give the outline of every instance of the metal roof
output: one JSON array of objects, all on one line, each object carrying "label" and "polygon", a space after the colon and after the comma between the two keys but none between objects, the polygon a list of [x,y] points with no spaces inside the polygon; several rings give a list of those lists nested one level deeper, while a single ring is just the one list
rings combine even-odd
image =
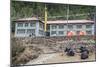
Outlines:
[{"label": "metal roof", "polygon": [[65,20],[56,20],[54,21],[47,21],[48,24],[60,24],[73,23],[94,23],[94,21],[90,20],[67,20],[69,21]]},{"label": "metal roof", "polygon": [[[94,21],[93,20],[89,20],[83,19],[81,20],[67,20],[69,21],[65,20],[51,20],[47,21],[47,24],[60,24],[73,23],[94,23]],[[33,17],[29,18],[25,18],[14,20],[17,22],[30,21],[38,20],[44,23],[44,21],[41,21],[39,18]]]},{"label": "metal roof", "polygon": [[30,17],[32,18],[23,18],[15,20],[13,21],[28,21],[39,20],[39,19],[35,17]]}]

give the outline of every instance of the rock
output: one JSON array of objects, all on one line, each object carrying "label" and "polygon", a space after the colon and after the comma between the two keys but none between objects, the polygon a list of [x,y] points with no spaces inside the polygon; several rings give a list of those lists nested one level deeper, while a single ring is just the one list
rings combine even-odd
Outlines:
[{"label": "rock", "polygon": [[42,50],[36,47],[26,47],[24,51],[25,52],[23,52],[19,55],[18,55],[16,60],[15,63],[18,64],[24,64],[29,61],[33,59],[36,59],[39,55],[40,54],[42,53]]}]

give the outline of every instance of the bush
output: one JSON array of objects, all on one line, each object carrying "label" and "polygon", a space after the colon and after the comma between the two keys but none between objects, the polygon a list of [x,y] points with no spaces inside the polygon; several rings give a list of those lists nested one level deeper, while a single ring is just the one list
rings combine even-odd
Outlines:
[{"label": "bush", "polygon": [[12,38],[11,42],[12,50],[12,57],[14,57],[18,54],[24,51],[25,47],[24,47],[22,42],[17,40],[15,39],[17,38]]},{"label": "bush", "polygon": [[42,50],[36,47],[29,47],[27,46],[23,52],[24,53],[22,53],[17,56],[15,62],[14,60],[14,64],[24,64],[33,59],[36,59],[39,55],[40,54],[42,53]]},{"label": "bush", "polygon": [[23,64],[24,64],[33,59],[36,59],[39,55],[40,54],[43,52],[40,48],[35,47],[31,46],[26,46],[28,47],[23,46],[23,41],[19,40],[15,39],[17,38],[12,38],[11,44],[12,46],[12,64],[16,65]]}]

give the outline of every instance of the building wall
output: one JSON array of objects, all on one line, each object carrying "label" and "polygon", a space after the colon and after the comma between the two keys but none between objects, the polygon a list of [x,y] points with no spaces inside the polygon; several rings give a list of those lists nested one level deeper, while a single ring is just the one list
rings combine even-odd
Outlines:
[{"label": "building wall", "polygon": [[44,36],[44,23],[40,22],[38,23],[39,25],[38,29],[38,33],[37,38],[39,36],[40,37]]},{"label": "building wall", "polygon": [[[50,25],[50,36],[67,36],[67,32],[72,31],[76,33],[77,36],[78,34],[76,33],[77,31],[85,31],[86,32],[86,35],[94,35],[94,24],[63,24],[64,27],[65,28],[59,29],[59,25],[61,25],[61,24],[55,24],[56,27],[55,29],[52,29],[52,26],[54,26],[54,24],[52,24]],[[77,25],[81,25],[82,26],[82,28],[77,28]],[[86,27],[86,25],[90,25],[92,27],[88,28]],[[59,34],[60,31],[63,31],[63,33],[62,34]],[[54,31],[56,31],[56,34],[51,33]],[[91,33],[90,34],[88,34],[91,31]],[[68,27],[68,25],[70,26]],[[73,28],[71,28],[73,26]],[[71,26],[71,25],[73,25]],[[89,32],[87,33],[87,32]],[[70,27],[70,28],[69,27]],[[55,33],[55,32],[54,33]]]},{"label": "building wall", "polygon": [[[96,25],[92,24],[87,24],[89,23],[85,24],[52,24],[48,25],[51,27],[47,29],[49,29],[48,32],[50,32],[50,36],[52,37],[53,36],[67,36],[67,32],[71,31],[75,32],[76,34],[77,36],[78,34],[76,32],[80,31],[84,31],[90,33],[91,30],[91,34],[86,34],[89,35],[94,35],[95,30],[94,32],[95,28],[94,26]],[[34,37],[35,36],[39,37],[44,36],[44,23],[43,23],[39,21],[32,21],[30,22],[16,22],[15,31],[15,37],[29,37],[31,35]],[[24,30],[26,31],[24,33],[18,33],[17,29],[18,30],[23,30],[21,32]],[[28,29],[32,29],[35,31],[31,32],[29,31],[28,33],[27,30],[30,30]],[[21,23],[24,25],[19,27],[18,28],[18,24]],[[82,27],[81,28],[77,28],[78,26],[76,25],[81,25]],[[34,23],[36,25],[31,26],[31,23]],[[90,25],[90,29],[88,26],[88,28],[85,26]],[[26,23],[28,23],[28,26],[25,26]]]},{"label": "building wall", "polygon": [[[31,37],[38,36],[44,36],[38,32],[40,31],[44,31],[43,30],[40,26],[40,23],[42,22],[36,21],[33,21],[29,22],[16,22],[15,29],[15,37],[26,37],[33,36]],[[21,27],[17,26],[21,23],[23,26],[19,26]],[[33,26],[31,26],[31,23],[33,23]],[[25,23],[27,25],[28,23],[28,26],[25,26]],[[20,32],[18,32],[19,30]],[[21,31],[22,31],[23,32],[21,32]]]}]

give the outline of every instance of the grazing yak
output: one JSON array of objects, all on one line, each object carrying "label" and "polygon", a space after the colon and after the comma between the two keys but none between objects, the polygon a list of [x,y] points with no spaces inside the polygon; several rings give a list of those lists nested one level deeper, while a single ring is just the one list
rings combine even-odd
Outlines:
[{"label": "grazing yak", "polygon": [[75,54],[74,50],[71,48],[67,48],[67,46],[64,52],[66,52],[68,56],[74,56]]},{"label": "grazing yak", "polygon": [[80,49],[81,56],[79,57],[82,59],[87,59],[89,56],[89,50],[85,47],[81,46]]}]

